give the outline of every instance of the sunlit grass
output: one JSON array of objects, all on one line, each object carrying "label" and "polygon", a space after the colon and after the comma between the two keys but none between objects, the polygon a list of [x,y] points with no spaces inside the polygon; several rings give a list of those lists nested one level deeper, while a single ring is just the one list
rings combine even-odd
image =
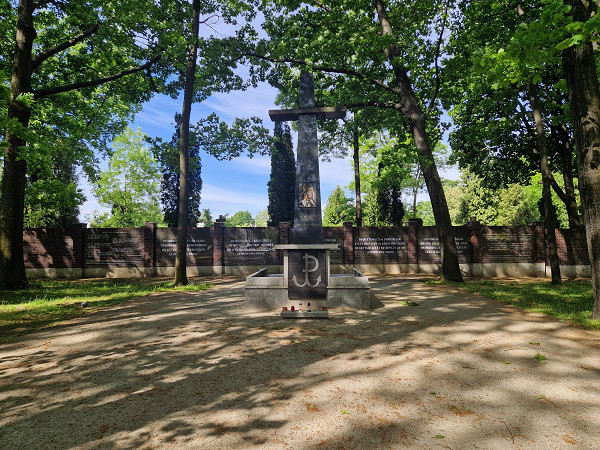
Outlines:
[{"label": "sunlit grass", "polygon": [[205,284],[190,284],[186,286],[174,287],[172,282],[159,282],[146,280],[118,279],[96,280],[80,280],[72,281],[39,279],[32,282],[29,289],[18,291],[0,291],[0,343],[24,334],[28,332],[48,326],[139,297],[155,292],[180,291],[192,292],[209,289],[213,285]]},{"label": "sunlit grass", "polygon": [[564,281],[561,286],[554,286],[549,281],[535,282],[524,282],[493,280],[479,280],[451,284],[469,291],[502,301],[524,309],[549,315],[573,322],[585,328],[600,330],[600,320],[592,320],[593,303],[593,293],[591,281]]}]

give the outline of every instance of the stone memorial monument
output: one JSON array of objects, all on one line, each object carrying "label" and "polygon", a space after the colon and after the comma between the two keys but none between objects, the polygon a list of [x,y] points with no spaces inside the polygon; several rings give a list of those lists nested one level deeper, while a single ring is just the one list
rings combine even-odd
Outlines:
[{"label": "stone memorial monument", "polygon": [[[330,250],[337,249],[337,244],[323,244],[323,235],[317,133],[317,120],[337,119],[345,117],[346,109],[331,107],[315,107],[313,75],[302,72],[300,79],[299,109],[270,110],[269,115],[273,121],[298,121],[298,141],[296,169],[294,221],[291,244],[274,245],[276,249],[284,250],[284,267],[283,276],[268,275],[265,268],[247,278],[246,291],[246,305],[252,307],[273,308],[284,307],[289,309],[281,313],[283,317],[327,317],[326,307],[343,305],[351,307],[368,308],[369,295],[367,278],[354,269],[353,274],[336,276],[330,275]],[[353,301],[352,294],[359,295],[359,301]],[[355,292],[346,291],[344,284]],[[344,298],[349,298],[350,302],[344,302]]]}]

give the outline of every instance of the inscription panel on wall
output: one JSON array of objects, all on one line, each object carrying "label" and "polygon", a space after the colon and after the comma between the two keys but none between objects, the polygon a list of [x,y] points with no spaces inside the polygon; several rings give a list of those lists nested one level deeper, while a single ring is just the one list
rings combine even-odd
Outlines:
[{"label": "inscription panel on wall", "polygon": [[[418,252],[418,259],[419,263],[428,263],[437,264],[441,262],[441,253],[440,244],[435,227],[424,227],[419,230],[417,239],[419,251]],[[472,263],[472,245],[470,241],[470,230],[465,227],[454,227],[455,240],[459,261],[459,263]]]},{"label": "inscription panel on wall", "polygon": [[534,253],[534,241],[531,227],[523,226],[499,227],[482,227],[482,258],[483,262],[512,263],[527,263],[533,261]]},{"label": "inscription panel on wall", "polygon": [[343,232],[343,227],[323,227],[323,240],[324,244],[335,244],[339,247],[334,250],[330,250],[330,264],[343,264],[343,253],[342,251],[344,235]]},{"label": "inscription panel on wall", "polygon": [[406,228],[402,227],[360,227],[355,228],[354,247],[354,256],[356,264],[374,264],[397,263],[407,263],[408,259],[407,246],[408,237]]},{"label": "inscription panel on wall", "polygon": [[280,264],[277,251],[272,247],[277,243],[278,235],[278,230],[274,227],[263,228],[243,227],[229,227],[224,229],[224,264],[228,266],[259,265],[275,265]]},{"label": "inscription panel on wall", "polygon": [[[208,266],[212,265],[212,240],[213,232],[212,228],[189,228],[188,233],[186,259],[187,265],[194,266]],[[176,254],[177,228],[158,228],[156,234],[156,256],[157,266],[164,266],[169,267],[175,265]]]},{"label": "inscription panel on wall", "polygon": [[144,260],[143,230],[138,229],[92,228],[87,231],[85,260],[88,267],[144,267]]}]

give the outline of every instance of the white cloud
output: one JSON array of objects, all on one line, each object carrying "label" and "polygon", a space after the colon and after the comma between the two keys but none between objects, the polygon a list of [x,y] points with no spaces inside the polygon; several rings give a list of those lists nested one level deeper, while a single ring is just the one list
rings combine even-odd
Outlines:
[{"label": "white cloud", "polygon": [[238,211],[245,210],[249,210],[254,216],[259,211],[266,208],[268,203],[268,198],[265,185],[264,193],[248,192],[241,192],[238,190],[232,190],[210,184],[203,183],[201,199],[201,209],[210,209],[213,217],[218,217],[218,215],[223,215],[227,213],[232,214]]},{"label": "white cloud", "polygon": [[320,175],[322,195],[322,201],[325,205],[327,198],[338,184],[343,189],[353,181],[353,172],[350,157],[342,159],[334,158],[329,162],[323,160],[320,165]]},{"label": "white cloud", "polygon": [[268,177],[270,174],[271,166],[270,157],[255,157],[251,158],[245,157],[238,158],[229,162],[232,166],[232,170],[237,170],[244,173],[248,174],[252,174],[266,176]]},{"label": "white cloud", "polygon": [[271,122],[267,110],[275,108],[274,104],[277,90],[265,83],[260,83],[257,88],[251,88],[245,91],[238,91],[227,93],[216,93],[206,100],[203,105],[221,114],[225,120],[231,120],[236,117],[243,118],[248,118],[252,116],[260,117],[267,128]]},{"label": "white cloud", "polygon": [[157,95],[152,100],[144,106],[142,112],[138,113],[136,116],[133,128],[140,126],[145,133],[153,137],[159,135],[171,136],[174,131],[174,114],[181,111],[181,103],[167,96],[161,95]]}]

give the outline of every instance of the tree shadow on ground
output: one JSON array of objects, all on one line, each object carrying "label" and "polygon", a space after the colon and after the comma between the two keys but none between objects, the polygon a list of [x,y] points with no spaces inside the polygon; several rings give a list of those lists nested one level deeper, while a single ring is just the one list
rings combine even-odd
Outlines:
[{"label": "tree shadow on ground", "polygon": [[[598,334],[571,329],[568,325],[448,287],[428,286],[410,278],[373,279],[374,294],[385,307],[362,312],[332,310],[330,321],[280,320],[277,312],[251,312],[243,309],[243,284],[236,280],[223,279],[215,289],[201,293],[155,294],[30,336],[0,347],[0,448],[88,448],[184,446],[210,448],[286,447],[303,448],[379,448],[403,446],[493,447],[546,445],[554,448],[572,440],[581,447],[594,441],[599,424],[600,395],[596,387],[600,371]],[[547,365],[533,358],[536,352],[547,356]]]}]

